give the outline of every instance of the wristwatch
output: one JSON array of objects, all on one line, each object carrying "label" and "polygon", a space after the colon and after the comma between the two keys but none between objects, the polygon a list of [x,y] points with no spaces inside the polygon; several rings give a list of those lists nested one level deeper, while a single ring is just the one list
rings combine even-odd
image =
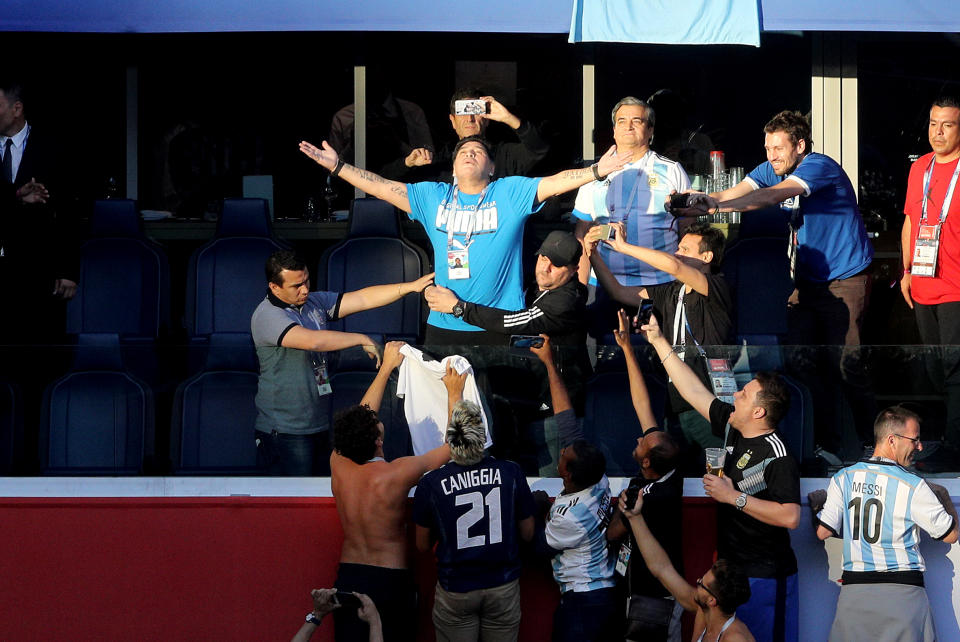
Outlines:
[{"label": "wristwatch", "polygon": [[312,611],[306,615],[305,622],[313,624],[319,627],[321,625],[322,619],[318,617]]},{"label": "wristwatch", "polygon": [[452,315],[456,318],[461,318],[464,313],[464,305],[462,301],[458,300],[456,304],[452,307]]},{"label": "wristwatch", "polygon": [[735,501],[735,505],[738,510],[742,511],[746,505],[748,495],[743,491]]}]

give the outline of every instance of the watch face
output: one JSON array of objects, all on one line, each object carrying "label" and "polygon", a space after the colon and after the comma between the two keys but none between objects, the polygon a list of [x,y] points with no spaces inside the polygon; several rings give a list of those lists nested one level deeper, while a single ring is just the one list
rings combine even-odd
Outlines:
[{"label": "watch face", "polygon": [[453,311],[452,312],[454,316],[458,318],[462,316],[464,311],[464,309],[462,305],[458,304],[453,307]]}]

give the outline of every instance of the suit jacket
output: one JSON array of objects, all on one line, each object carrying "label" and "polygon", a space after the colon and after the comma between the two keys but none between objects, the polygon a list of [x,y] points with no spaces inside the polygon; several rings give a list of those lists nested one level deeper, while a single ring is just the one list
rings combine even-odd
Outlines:
[{"label": "suit jacket", "polygon": [[[43,130],[32,126],[13,185],[5,182],[0,189],[0,244],[4,256],[0,258],[0,274],[25,276],[30,273],[35,283],[49,282],[51,292],[54,279],[63,278],[78,281],[79,240],[75,222],[70,213],[67,183],[59,169],[59,156],[51,140],[44,137]],[[33,178],[46,186],[51,196],[47,204],[23,204],[16,197],[16,190]]]}]

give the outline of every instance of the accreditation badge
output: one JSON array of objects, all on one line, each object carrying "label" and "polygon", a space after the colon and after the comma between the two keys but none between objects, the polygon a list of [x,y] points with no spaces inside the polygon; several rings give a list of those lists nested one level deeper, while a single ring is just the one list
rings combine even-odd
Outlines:
[{"label": "accreditation badge", "polygon": [[939,248],[939,239],[941,224],[935,225],[920,225],[918,235],[915,246],[911,268],[911,274],[916,276],[935,277],[936,270]]},{"label": "accreditation badge", "polygon": [[615,567],[616,572],[622,576],[626,576],[627,571],[632,549],[630,542],[630,538],[625,538],[625,539],[620,548]]},{"label": "accreditation badge", "polygon": [[313,361],[313,370],[317,385],[318,392],[321,397],[332,393],[332,389],[325,357],[319,357]]},{"label": "accreditation badge", "polygon": [[733,396],[737,389],[737,386],[735,378],[726,359],[719,359],[709,358],[707,361],[711,384],[715,396],[725,403],[733,404],[735,400]]},{"label": "accreditation badge", "polygon": [[448,280],[460,280],[470,278],[469,263],[469,250],[454,241],[454,242],[448,245],[447,252],[448,276]]}]

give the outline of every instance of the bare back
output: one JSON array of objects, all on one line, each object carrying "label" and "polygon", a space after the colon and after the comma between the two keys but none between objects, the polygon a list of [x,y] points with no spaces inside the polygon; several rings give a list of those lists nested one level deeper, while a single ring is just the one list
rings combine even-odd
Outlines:
[{"label": "bare back", "polygon": [[382,461],[374,461],[360,465],[347,458],[335,454],[331,459],[332,476],[331,483],[344,536],[340,561],[392,568],[407,568],[406,519],[407,497],[411,488],[401,483],[391,471],[392,464]]},{"label": "bare back", "polygon": [[438,467],[449,460],[449,448],[445,445],[420,456],[399,458],[390,462],[374,461],[358,464],[334,451],[331,457],[331,484],[344,536],[340,561],[391,568],[406,568],[408,547],[406,525],[409,493],[425,472]]},{"label": "bare back", "polygon": [[735,619],[723,633],[719,635],[719,626],[716,631],[706,635],[705,629],[706,625],[706,618],[703,609],[698,609],[696,615],[693,630],[692,642],[717,642],[718,638],[720,642],[755,642],[755,639],[745,624],[739,618]]}]

